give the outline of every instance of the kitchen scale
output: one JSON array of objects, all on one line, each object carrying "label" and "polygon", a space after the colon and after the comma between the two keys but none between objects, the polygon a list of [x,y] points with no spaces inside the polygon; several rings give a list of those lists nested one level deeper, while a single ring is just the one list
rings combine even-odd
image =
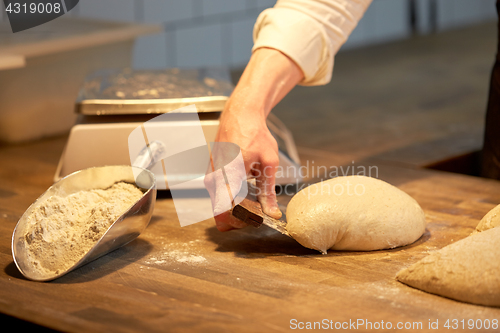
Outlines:
[{"label": "kitchen scale", "polygon": [[[130,165],[131,161],[129,153],[129,135],[146,122],[162,114],[169,113],[169,120],[161,123],[161,130],[181,133],[201,124],[205,141],[209,143],[214,141],[219,123],[219,117],[234,87],[231,82],[228,70],[215,68],[187,69],[172,68],[163,70],[102,70],[89,75],[83,84],[76,102],[77,122],[72,128],[54,177],[54,182],[76,171],[92,167],[111,165]],[[279,148],[280,172],[276,179],[276,185],[296,184],[302,180],[300,173],[300,161],[291,133],[275,115],[270,114],[267,121],[268,127],[278,143]],[[163,187],[168,190],[168,185],[163,172],[155,172],[158,184],[167,184]],[[185,189],[204,188],[203,182],[189,182]],[[193,120],[193,110],[198,116]],[[191,174],[186,177],[193,178]],[[196,108],[190,107],[194,104]]]}]

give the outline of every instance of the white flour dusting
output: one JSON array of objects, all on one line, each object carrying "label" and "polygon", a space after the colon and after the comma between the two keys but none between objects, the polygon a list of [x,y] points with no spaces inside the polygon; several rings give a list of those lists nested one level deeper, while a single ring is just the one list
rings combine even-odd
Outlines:
[{"label": "white flour dusting", "polygon": [[201,263],[206,261],[206,259],[202,256],[190,254],[188,252],[180,251],[172,251],[168,252],[163,253],[169,257],[177,261],[177,262],[190,263]]},{"label": "white flour dusting", "polygon": [[175,262],[191,264],[198,264],[207,262],[206,257],[193,253],[191,247],[200,240],[194,240],[184,243],[176,243],[170,244],[165,247],[166,251],[153,257],[150,257],[146,263],[162,264],[171,262]]}]

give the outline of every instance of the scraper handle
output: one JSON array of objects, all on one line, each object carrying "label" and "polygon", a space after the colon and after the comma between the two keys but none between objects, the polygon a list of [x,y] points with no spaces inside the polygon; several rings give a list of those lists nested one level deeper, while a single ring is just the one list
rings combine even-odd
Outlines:
[{"label": "scraper handle", "polygon": [[249,181],[247,183],[248,189],[248,193],[245,199],[244,199],[239,203],[234,206],[232,210],[232,215],[244,222],[255,227],[260,227],[263,223],[264,219],[264,215],[261,204],[258,201],[255,195],[256,191],[256,188],[253,182]]},{"label": "scraper handle", "polygon": [[260,227],[264,220],[262,209],[260,203],[245,198],[243,201],[236,205],[232,210],[232,215],[244,222],[255,227]]}]

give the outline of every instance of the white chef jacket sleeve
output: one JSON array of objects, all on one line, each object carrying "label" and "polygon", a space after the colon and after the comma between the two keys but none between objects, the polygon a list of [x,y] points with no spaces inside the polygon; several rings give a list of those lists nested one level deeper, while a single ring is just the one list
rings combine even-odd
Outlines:
[{"label": "white chef jacket sleeve", "polygon": [[274,7],[264,10],[259,16],[254,27],[253,35],[254,43],[252,52],[260,48],[272,48],[280,51],[293,60],[302,70],[305,78],[298,84],[305,85],[320,85],[328,83],[331,79],[335,55],[353,30],[371,2],[371,0],[278,0]]}]

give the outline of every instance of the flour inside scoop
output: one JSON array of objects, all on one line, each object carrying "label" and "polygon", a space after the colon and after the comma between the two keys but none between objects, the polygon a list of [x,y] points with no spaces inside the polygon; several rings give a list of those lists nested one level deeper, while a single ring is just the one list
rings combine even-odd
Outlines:
[{"label": "flour inside scoop", "polygon": [[76,263],[94,246],[113,223],[143,196],[143,192],[136,186],[125,182],[119,182],[106,189],[83,190],[67,195],[52,195],[35,208],[27,218],[23,236],[19,240],[26,249],[27,259],[31,265],[44,274],[58,274],[69,269]]}]

